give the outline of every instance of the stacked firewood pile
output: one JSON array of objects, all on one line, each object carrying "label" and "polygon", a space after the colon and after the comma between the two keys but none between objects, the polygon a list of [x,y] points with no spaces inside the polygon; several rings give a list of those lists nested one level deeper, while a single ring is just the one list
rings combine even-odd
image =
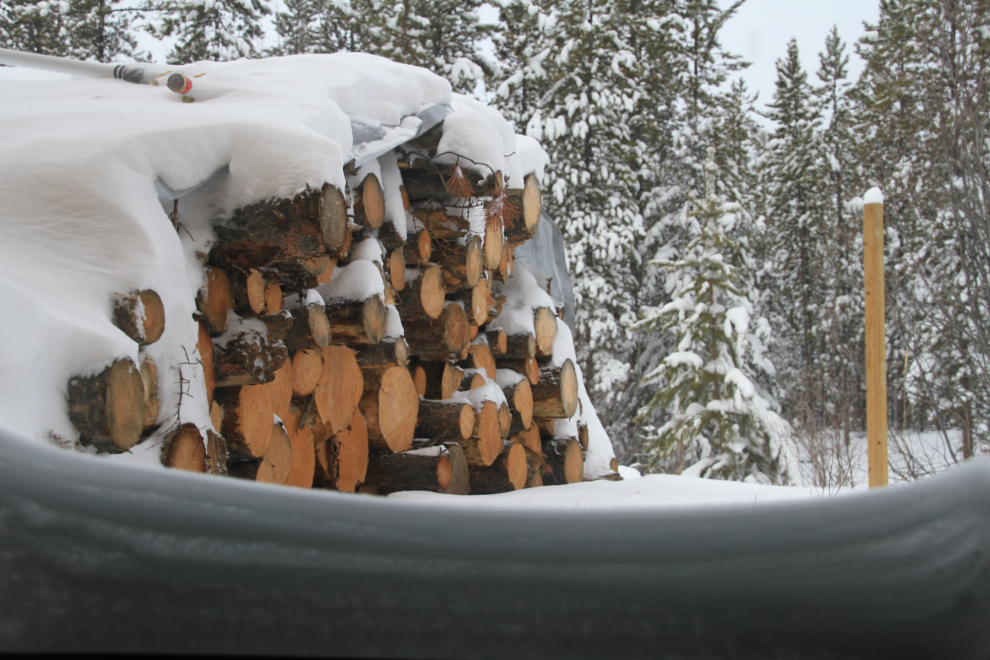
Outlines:
[{"label": "stacked firewood pile", "polygon": [[[577,373],[569,359],[555,368],[552,353],[560,310],[548,306],[531,309],[533,331],[509,335],[497,322],[507,298],[499,293],[513,271],[513,249],[535,236],[542,206],[537,176],[529,174],[517,189],[503,187],[501,172],[484,173],[435,157],[442,125],[396,150],[407,229],[405,237],[386,218],[386,196],[378,174],[349,167],[346,189],[327,184],[289,199],[269,200],[246,207],[215,223],[215,238],[204,266],[206,283],[197,297],[198,346],[213,430],[180,421],[159,429],[157,368],[152,359],[118,360],[99,374],[71,379],[68,389],[70,416],[84,443],[106,452],[125,452],[149,434],[163,435],[161,459],[165,466],[278,484],[383,494],[410,489],[459,494],[490,493],[582,480],[588,430],[580,425],[576,437],[562,437],[554,423],[573,416],[579,407]],[[161,337],[166,319],[160,298],[152,291],[140,291],[115,302],[114,322],[142,346]],[[472,230],[472,218],[481,217],[483,229]]]}]

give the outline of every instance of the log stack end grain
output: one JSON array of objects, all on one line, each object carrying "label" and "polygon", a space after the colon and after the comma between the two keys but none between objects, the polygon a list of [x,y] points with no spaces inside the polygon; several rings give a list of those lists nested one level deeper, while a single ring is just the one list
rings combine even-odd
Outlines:
[{"label": "log stack end grain", "polygon": [[68,389],[69,419],[80,433],[80,442],[105,452],[116,453],[127,451],[139,441],[145,426],[145,390],[140,368],[128,359],[119,359],[95,375],[75,377],[69,380]]}]

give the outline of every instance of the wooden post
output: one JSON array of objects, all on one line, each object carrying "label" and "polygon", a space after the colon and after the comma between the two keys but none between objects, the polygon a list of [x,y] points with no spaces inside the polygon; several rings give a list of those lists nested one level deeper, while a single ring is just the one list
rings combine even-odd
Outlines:
[{"label": "wooden post", "polygon": [[888,485],[887,416],[885,322],[885,293],[883,247],[883,201],[878,189],[874,189],[867,193],[864,209],[865,326],[868,461],[869,465],[869,487],[874,488]]}]

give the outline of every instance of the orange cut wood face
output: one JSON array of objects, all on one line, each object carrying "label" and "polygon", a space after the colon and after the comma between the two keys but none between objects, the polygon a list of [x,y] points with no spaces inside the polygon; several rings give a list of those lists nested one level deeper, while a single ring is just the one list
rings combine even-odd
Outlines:
[{"label": "orange cut wood face", "polygon": [[337,443],[337,459],[339,471],[337,485],[337,489],[342,492],[355,492],[357,488],[366,478],[369,451],[368,446],[368,434],[365,420],[361,412],[357,411],[354,415],[348,428],[337,435],[334,439]]},{"label": "orange cut wood face", "polygon": [[419,396],[408,370],[401,367],[392,367],[386,371],[381,380],[381,385],[378,396],[379,426],[382,436],[393,452],[405,451],[411,446],[415,431],[419,404]]},{"label": "orange cut wood face", "polygon": [[332,433],[338,433],[347,427],[356,410],[363,391],[363,377],[354,351],[344,346],[331,345],[323,348],[323,357],[324,365],[319,384],[314,392],[316,406],[321,418],[330,425]]}]

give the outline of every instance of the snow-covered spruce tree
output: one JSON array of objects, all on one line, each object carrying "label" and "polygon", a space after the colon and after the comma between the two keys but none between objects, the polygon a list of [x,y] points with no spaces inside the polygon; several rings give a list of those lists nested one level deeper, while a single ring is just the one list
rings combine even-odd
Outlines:
[{"label": "snow-covered spruce tree", "polygon": [[322,18],[326,11],[325,0],[284,0],[284,8],[275,15],[275,27],[279,40],[275,47],[268,49],[268,53],[274,55],[287,55],[320,52],[325,52],[321,47],[323,22]]},{"label": "snow-covered spruce tree", "polygon": [[137,41],[131,28],[138,11],[123,0],[78,0],[72,3],[67,17],[71,25],[71,40],[69,55],[74,58],[85,60],[92,59],[102,62],[140,59],[143,55],[137,51]]},{"label": "snow-covered spruce tree", "polygon": [[729,236],[735,225],[738,206],[717,195],[714,148],[710,148],[706,168],[706,194],[704,200],[692,199],[700,230],[677,260],[659,260],[654,263],[668,272],[671,301],[659,309],[648,310],[636,328],[673,336],[677,346],[644,381],[657,387],[651,401],[640,410],[640,419],[649,418],[656,407],[664,407],[669,417],[665,424],[654,430],[643,448],[649,469],[668,467],[672,460],[678,473],[686,470],[710,478],[780,483],[787,464],[782,450],[787,427],[755,384],[758,371],[773,373],[773,366],[763,357],[763,344],[769,335],[769,326],[763,318],[753,318],[753,310],[737,268],[731,262],[739,258],[744,249]]},{"label": "snow-covered spruce tree", "polygon": [[68,56],[71,40],[71,24],[67,17],[70,7],[69,1],[39,0],[5,0],[0,6],[0,46],[27,52],[59,56]]},{"label": "snow-covered spruce tree", "polygon": [[821,348],[819,338],[816,334],[829,275],[823,268],[822,258],[826,253],[827,238],[824,213],[820,207],[819,151],[816,133],[820,118],[806,74],[801,67],[796,40],[792,39],[788,46],[787,55],[777,62],[776,91],[767,116],[776,123],[761,170],[761,186],[765,201],[766,242],[761,252],[773,261],[766,266],[769,276],[765,281],[769,300],[768,312],[774,327],[780,329],[773,356],[785,393],[785,409],[805,415],[820,416],[823,393],[817,359]]},{"label": "snow-covered spruce tree", "polygon": [[863,175],[860,189],[878,184],[886,195],[888,316],[888,362],[907,366],[907,379],[903,369],[888,369],[888,391],[902,394],[891,398],[891,428],[936,428],[943,436],[945,453],[960,459],[980,450],[980,440],[990,434],[990,406],[984,393],[990,386],[990,315],[989,250],[990,159],[985,118],[990,112],[987,83],[990,63],[990,4],[985,0],[964,3],[929,0],[882,0],[879,20],[857,47],[867,66],[854,90],[858,134],[862,135],[856,156]]},{"label": "snow-covered spruce tree", "polygon": [[638,255],[635,248],[642,235],[642,175],[650,176],[656,171],[649,159],[649,145],[637,136],[638,116],[647,111],[643,85],[652,63],[665,57],[659,51],[655,59],[637,57],[629,40],[628,17],[613,0],[560,0],[552,5],[557,17],[552,35],[551,53],[543,61],[549,84],[528,126],[528,133],[540,141],[551,157],[544,184],[544,206],[563,231],[576,302],[576,334],[580,339],[579,357],[597,408],[604,411],[614,406],[629,377],[629,325],[636,320],[638,281],[633,270]]},{"label": "snow-covered spruce tree", "polygon": [[260,22],[261,17],[269,13],[268,4],[260,0],[168,0],[153,7],[162,14],[161,20],[148,26],[149,32],[157,38],[176,36],[178,41],[168,55],[168,62],[180,64],[203,60],[223,61],[259,55],[258,46],[263,34]]},{"label": "snow-covered spruce tree", "polygon": [[850,207],[853,164],[852,157],[855,141],[853,108],[848,93],[847,69],[848,57],[836,27],[826,38],[825,51],[818,54],[820,65],[816,75],[822,85],[814,91],[822,117],[828,122],[821,128],[819,145],[823,155],[817,162],[821,213],[826,220],[820,229],[828,239],[825,244],[826,252],[820,256],[827,278],[821,282],[824,298],[815,333],[819,337],[818,372],[821,376],[824,423],[833,428],[840,427],[847,444],[852,430],[862,427],[864,418],[865,388],[859,366],[863,352],[863,296],[860,209]]},{"label": "snow-covered spruce tree", "polygon": [[[672,259],[692,238],[697,220],[684,214],[688,191],[701,188],[704,153],[697,131],[704,133],[724,104],[718,88],[740,63],[721,49],[718,31],[739,5],[735,3],[724,11],[714,2],[693,2],[651,3],[645,10],[640,3],[628,3],[629,43],[638,61],[644,62],[643,109],[631,118],[631,134],[642,146],[642,166],[638,172],[640,205],[644,220],[644,237],[635,243],[631,267],[636,310],[645,306],[661,306],[669,300],[665,285],[666,273],[648,263],[652,259]],[[667,338],[657,334],[633,333],[627,340],[623,360],[632,367],[625,383],[615,378],[595,378],[597,388],[618,393],[603,418],[624,460],[633,461],[641,440],[638,425],[632,422],[637,412],[653,396],[653,390],[640,384],[642,376],[652,371],[671,348]],[[624,372],[613,369],[600,372],[607,375]],[[611,359],[602,365],[619,364],[619,359]],[[640,16],[633,10],[639,5]]]},{"label": "snow-covered spruce tree", "polygon": [[530,122],[535,116],[538,124],[540,120],[538,113],[541,101],[550,87],[543,62],[551,53],[549,34],[555,31],[556,13],[545,14],[540,5],[530,0],[499,0],[499,26],[492,34],[497,62],[488,79],[488,84],[494,91],[494,102],[505,117],[514,124],[518,133],[525,133]]}]

